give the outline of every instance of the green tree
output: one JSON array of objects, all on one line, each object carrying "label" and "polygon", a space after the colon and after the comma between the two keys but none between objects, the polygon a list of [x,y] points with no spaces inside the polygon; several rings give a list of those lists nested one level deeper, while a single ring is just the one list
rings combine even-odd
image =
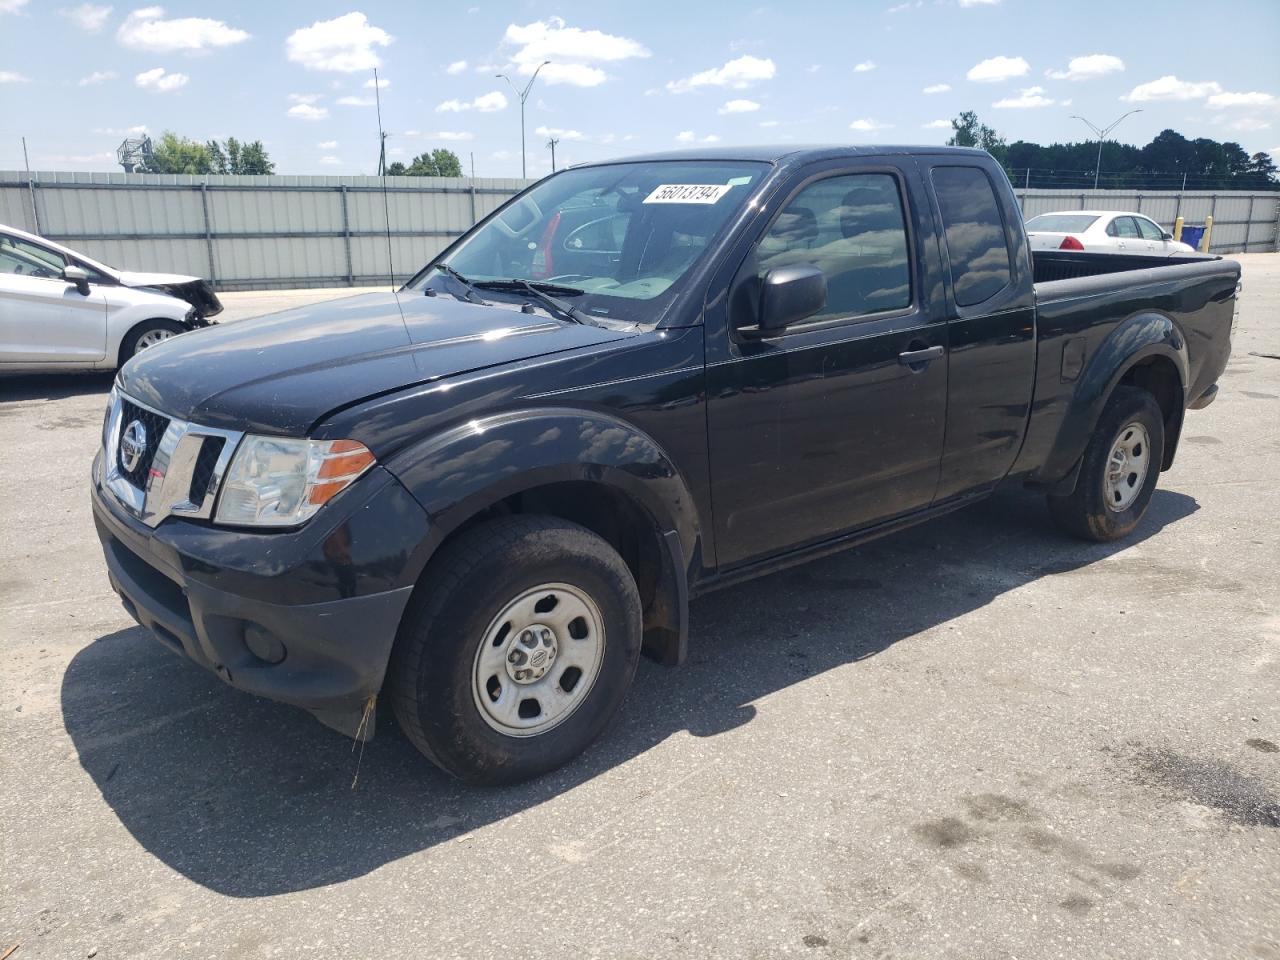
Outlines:
[{"label": "green tree", "polygon": [[948,146],[977,147],[987,151],[1002,162],[1007,149],[1005,140],[993,128],[981,123],[975,111],[964,111],[951,120],[954,135],[946,141]]},{"label": "green tree", "polygon": [[223,144],[215,140],[208,141],[205,146],[210,156],[212,172],[221,174],[262,175],[274,173],[275,168],[261,142],[242,143],[233,137],[229,137]]},{"label": "green tree", "polygon": [[144,172],[151,173],[178,174],[208,174],[214,172],[212,159],[207,146],[191,139],[181,137],[171,132],[165,131],[158,142],[153,143],[153,152],[146,162]]},{"label": "green tree", "polygon": [[[403,164],[395,163],[388,166],[387,171],[388,175],[399,175],[441,177],[462,177],[462,166],[459,158],[453,151],[446,149],[436,149],[415,157],[406,169]],[[401,168],[397,174],[397,167]]]},{"label": "green tree", "polygon": [[402,162],[396,161],[387,166],[386,171],[386,175],[391,176],[401,176],[408,175],[407,166]]},{"label": "green tree", "polygon": [[1259,187],[1270,187],[1276,185],[1277,166],[1269,153],[1259,152],[1251,155],[1249,171],[1250,179]]}]

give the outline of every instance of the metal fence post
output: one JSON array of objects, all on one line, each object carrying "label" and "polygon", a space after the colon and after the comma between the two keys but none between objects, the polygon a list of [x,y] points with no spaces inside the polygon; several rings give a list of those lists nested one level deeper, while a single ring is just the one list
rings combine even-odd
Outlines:
[{"label": "metal fence post", "polygon": [[217,289],[217,280],[208,203],[207,181],[201,183],[200,188],[203,214],[204,230],[209,268],[209,279],[212,286]]},{"label": "metal fence post", "polygon": [[1275,232],[1273,236],[1273,252],[1280,252],[1280,195],[1272,194],[1271,196],[1275,205]]},{"label": "metal fence post", "polygon": [[1249,198],[1249,203],[1246,217],[1244,243],[1243,241],[1242,252],[1248,253],[1249,241],[1253,219],[1253,215],[1255,196],[1251,194]]},{"label": "metal fence post", "polygon": [[1203,252],[1207,253],[1211,252],[1211,242],[1212,224],[1216,219],[1216,205],[1218,197],[1216,193],[1211,196],[1211,209],[1206,221],[1208,228],[1206,231],[1206,238],[1209,242],[1205,244],[1205,249]]},{"label": "metal fence post", "polygon": [[354,286],[351,241],[351,236],[348,211],[348,192],[346,184],[341,184],[340,189],[344,242],[347,272],[347,286]]},{"label": "metal fence post", "polygon": [[476,189],[474,181],[474,176],[470,180],[470,197],[471,219],[473,226],[477,221],[477,210]]},{"label": "metal fence post", "polygon": [[1174,218],[1175,222],[1181,217],[1181,205],[1183,198],[1183,191],[1179,191],[1177,194],[1175,204],[1175,216]]}]

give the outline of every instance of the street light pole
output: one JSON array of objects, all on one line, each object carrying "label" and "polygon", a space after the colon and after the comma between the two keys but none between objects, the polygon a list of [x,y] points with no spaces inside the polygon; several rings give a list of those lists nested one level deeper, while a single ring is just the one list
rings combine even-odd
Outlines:
[{"label": "street light pole", "polygon": [[520,102],[521,123],[521,145],[522,167],[522,178],[527,179],[525,139],[525,104],[538,74],[544,66],[549,65],[552,61],[543,61],[535,70],[527,85],[520,91],[508,75],[504,74],[495,75],[495,78],[500,78],[506,80]]},{"label": "street light pole", "polygon": [[560,141],[556,138],[549,138],[547,145],[550,149],[551,153],[552,174],[556,172],[555,150],[556,146]]},{"label": "street light pole", "polygon": [[1076,115],[1070,117],[1083,121],[1098,137],[1098,151],[1095,169],[1094,190],[1098,189],[1102,149],[1105,138],[1112,131],[1127,117],[1138,112],[1143,112],[1141,108],[1137,108],[1126,113],[1104,128],[1100,128],[1082,116]]}]

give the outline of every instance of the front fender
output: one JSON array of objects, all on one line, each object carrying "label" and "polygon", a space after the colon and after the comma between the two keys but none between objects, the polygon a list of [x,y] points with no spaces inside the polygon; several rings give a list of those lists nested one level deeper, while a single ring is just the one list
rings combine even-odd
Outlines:
[{"label": "front fender", "polygon": [[502,413],[459,425],[396,454],[386,466],[410,491],[430,516],[433,537],[438,543],[480,511],[512,495],[556,482],[587,481],[613,486],[630,497],[649,513],[661,533],[676,532],[686,571],[692,561],[700,531],[694,501],[679,470],[658,443],[633,424],[602,412],[560,408],[537,408]]},{"label": "front fender", "polygon": [[1180,385],[1184,392],[1188,379],[1189,361],[1186,340],[1172,319],[1159,313],[1140,313],[1120,323],[1096,350],[1079,379],[1050,453],[1037,479],[1050,483],[1073,477],[1075,466],[1083,455],[1104,408],[1113,391],[1131,368],[1154,356],[1162,356],[1171,361],[1177,370]]}]

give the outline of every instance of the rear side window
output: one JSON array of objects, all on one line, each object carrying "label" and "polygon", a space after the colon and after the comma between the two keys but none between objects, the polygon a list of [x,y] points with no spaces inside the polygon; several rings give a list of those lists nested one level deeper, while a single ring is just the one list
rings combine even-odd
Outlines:
[{"label": "rear side window", "polygon": [[1133,218],[1125,216],[1116,218],[1112,223],[1108,229],[1108,234],[1115,237],[1136,239],[1139,238],[1139,232]]},{"label": "rear side window", "polygon": [[988,300],[1011,283],[1011,267],[1002,218],[993,186],[983,170],[972,167],[936,167],[931,174],[942,218],[949,255],[955,299],[959,306],[971,306]]},{"label": "rear side window", "polygon": [[800,264],[816,266],[827,279],[828,296],[827,305],[813,320],[852,317],[906,308],[912,300],[905,214],[896,178],[888,174],[869,173],[834,177],[809,184],[793,198],[761,240],[756,251],[761,279],[771,269]]},{"label": "rear side window", "polygon": [[1027,232],[1037,232],[1081,233],[1088,230],[1099,218],[1094,215],[1066,214],[1046,214],[1035,217],[1026,223]]}]

